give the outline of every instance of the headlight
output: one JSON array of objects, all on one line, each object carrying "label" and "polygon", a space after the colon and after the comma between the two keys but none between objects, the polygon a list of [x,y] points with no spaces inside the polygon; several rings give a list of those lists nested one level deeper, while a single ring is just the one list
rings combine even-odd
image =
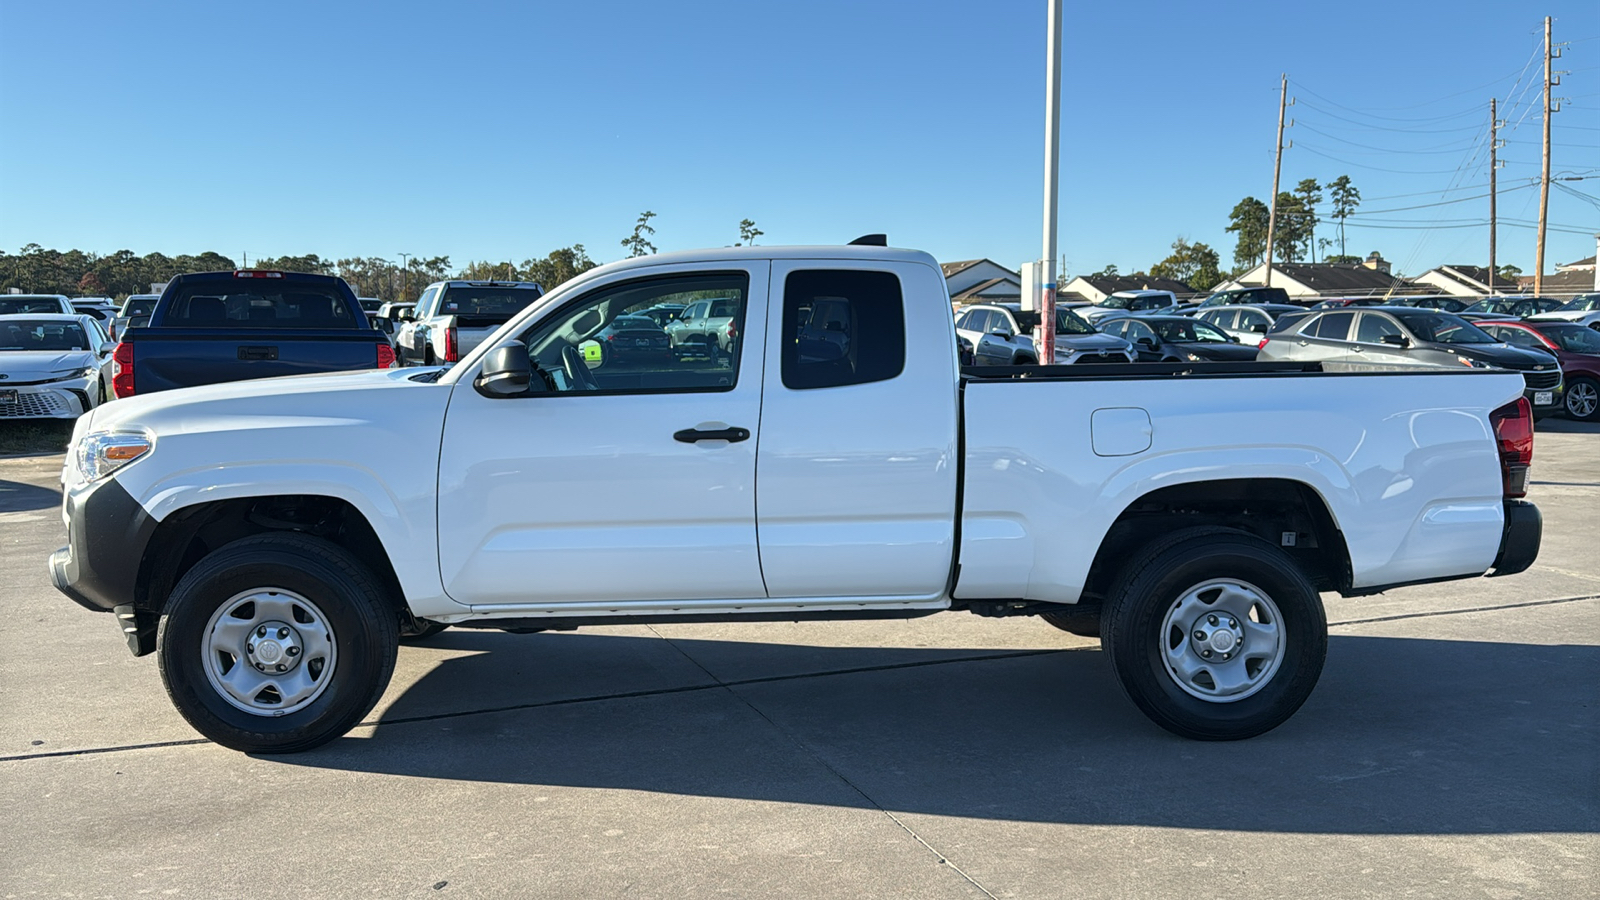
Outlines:
[{"label": "headlight", "polygon": [[45,383],[53,383],[62,381],[95,376],[98,371],[96,367],[91,366],[89,367],[63,372],[52,373]]},{"label": "headlight", "polygon": [[1483,368],[1481,369],[1495,368],[1492,364],[1462,356],[1458,356],[1457,359],[1460,364],[1474,368]]},{"label": "headlight", "polygon": [[79,470],[86,481],[92,482],[108,475],[149,452],[153,446],[153,438],[146,433],[108,432],[97,432],[85,436],[76,446],[76,456]]}]

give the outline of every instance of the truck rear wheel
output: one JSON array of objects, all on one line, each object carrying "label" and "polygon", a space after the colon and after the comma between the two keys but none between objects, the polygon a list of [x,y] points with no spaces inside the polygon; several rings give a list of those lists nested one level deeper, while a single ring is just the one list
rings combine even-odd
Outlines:
[{"label": "truck rear wheel", "polygon": [[1327,624],[1320,598],[1302,571],[1279,549],[1252,535],[1223,528],[1190,528],[1153,542],[1139,552],[1111,596],[1102,621],[1103,643],[1125,693],[1151,720],[1175,734],[1198,740],[1237,740],[1262,734],[1285,722],[1306,701],[1320,676],[1326,656]]},{"label": "truck rear wheel", "polygon": [[211,553],[186,574],[173,591],[158,633],[158,663],[165,687],[176,708],[197,731],[221,745],[248,753],[287,753],[310,749],[343,735],[374,707],[392,675],[398,649],[398,622],[377,578],[347,551],[326,541],[300,534],[278,533],[240,539]]}]

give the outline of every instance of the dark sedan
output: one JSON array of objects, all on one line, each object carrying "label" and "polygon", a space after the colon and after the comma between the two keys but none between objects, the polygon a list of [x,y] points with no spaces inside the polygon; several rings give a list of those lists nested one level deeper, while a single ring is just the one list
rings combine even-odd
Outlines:
[{"label": "dark sedan", "polygon": [[[672,354],[667,333],[653,318],[640,314],[620,315],[591,338],[606,365],[658,364],[671,362]],[[586,358],[596,353],[585,347]]]},{"label": "dark sedan", "polygon": [[1243,345],[1210,324],[1184,316],[1169,315],[1114,319],[1102,325],[1102,331],[1133,343],[1139,362],[1206,361],[1247,361],[1256,359],[1255,345]]},{"label": "dark sedan", "polygon": [[1490,297],[1482,300],[1460,311],[1459,315],[1471,321],[1518,319],[1550,312],[1560,309],[1564,301],[1543,297]]}]

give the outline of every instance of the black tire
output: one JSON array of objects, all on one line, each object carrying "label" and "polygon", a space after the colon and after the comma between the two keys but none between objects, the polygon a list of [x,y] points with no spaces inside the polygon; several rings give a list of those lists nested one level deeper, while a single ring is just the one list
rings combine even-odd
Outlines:
[{"label": "black tire", "polygon": [[1080,601],[1080,603],[1063,607],[1060,611],[1043,612],[1040,617],[1051,625],[1063,631],[1083,637],[1094,638],[1101,638],[1101,607],[1098,603],[1088,604]]},{"label": "black tire", "polygon": [[448,623],[434,622],[422,619],[415,619],[415,627],[402,628],[399,635],[399,641],[403,644],[413,644],[422,642],[444,631],[450,627]]},{"label": "black tire", "polygon": [[[1574,420],[1588,422],[1600,419],[1600,404],[1592,404],[1593,399],[1600,397],[1600,382],[1590,378],[1578,377],[1567,384],[1563,402],[1563,406],[1567,415]],[[1588,400],[1592,405],[1588,404],[1587,412],[1578,407],[1580,400]]]},{"label": "black tire", "polygon": [[[1153,541],[1137,553],[1109,599],[1102,619],[1103,643],[1124,692],[1154,722],[1174,734],[1197,740],[1236,740],[1257,736],[1282,724],[1305,702],[1318,681],[1326,658],[1327,630],[1325,613],[1318,594],[1305,575],[1282,550],[1250,534],[1222,528],[1192,528]],[[1216,579],[1237,579],[1259,588],[1275,604],[1280,615],[1282,657],[1254,692],[1233,701],[1207,700],[1191,694],[1167,668],[1163,655],[1167,640],[1188,641],[1189,631],[1162,633],[1167,612],[1195,588]]]},{"label": "black tire", "polygon": [[[171,594],[158,633],[158,663],[166,690],[177,709],[198,732],[221,745],[247,753],[288,753],[311,749],[345,734],[377,704],[393,673],[398,647],[398,616],[385,597],[380,581],[354,556],[327,541],[296,533],[274,533],[241,539],[210,553],[185,575]],[[295,592],[315,603],[326,618],[336,656],[325,687],[303,708],[281,715],[253,714],[233,705],[209,679],[201,648],[211,619],[232,597],[263,587]]]}]

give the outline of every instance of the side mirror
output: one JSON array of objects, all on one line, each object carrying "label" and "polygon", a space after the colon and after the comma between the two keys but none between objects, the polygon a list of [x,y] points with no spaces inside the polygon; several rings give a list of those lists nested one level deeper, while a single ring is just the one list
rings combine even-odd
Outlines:
[{"label": "side mirror", "polygon": [[1009,340],[1014,337],[1013,333],[1003,325],[998,325],[988,329],[988,334],[995,336],[1003,340]]},{"label": "side mirror", "polygon": [[1231,334],[1227,334],[1228,342],[1236,344],[1240,342],[1238,336]]},{"label": "side mirror", "polygon": [[1138,337],[1135,343],[1144,348],[1153,350],[1156,346],[1155,340],[1150,337]]},{"label": "side mirror", "polygon": [[1248,330],[1253,333],[1265,335],[1268,331],[1268,325],[1259,323],[1250,326]]},{"label": "side mirror", "polygon": [[495,399],[524,396],[535,391],[533,387],[534,381],[531,362],[526,345],[518,341],[491,351],[488,355],[480,375],[473,382],[474,388],[483,396]]},{"label": "side mirror", "polygon": [[414,308],[408,307],[399,309],[392,317],[402,321],[414,321],[416,317]]},{"label": "side mirror", "polygon": [[1383,344],[1400,347],[1408,347],[1410,343],[1409,339],[1403,335],[1393,334],[1386,334],[1381,336],[1380,340]]}]

